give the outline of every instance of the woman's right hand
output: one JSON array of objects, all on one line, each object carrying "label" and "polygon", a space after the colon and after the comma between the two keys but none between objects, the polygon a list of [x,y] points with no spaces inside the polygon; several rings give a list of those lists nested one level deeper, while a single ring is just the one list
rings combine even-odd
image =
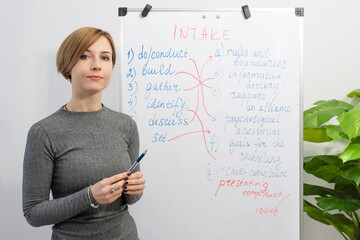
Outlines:
[{"label": "woman's right hand", "polygon": [[[97,204],[109,204],[117,200],[122,195],[123,191],[123,186],[127,184],[128,177],[127,172],[124,172],[102,180],[93,185],[90,190],[93,197]],[[112,189],[113,187],[114,191],[112,193]]]}]

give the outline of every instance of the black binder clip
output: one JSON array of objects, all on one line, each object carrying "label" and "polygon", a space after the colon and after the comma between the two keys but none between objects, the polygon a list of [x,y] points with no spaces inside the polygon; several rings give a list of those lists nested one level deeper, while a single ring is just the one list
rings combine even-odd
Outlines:
[{"label": "black binder clip", "polygon": [[126,16],[127,12],[127,7],[119,7],[118,10],[118,16]]},{"label": "black binder clip", "polygon": [[142,17],[147,17],[147,16],[150,11],[152,7],[151,5],[147,4],[143,10],[141,14]]},{"label": "black binder clip", "polygon": [[248,5],[244,5],[243,7],[242,5],[242,9],[244,16],[245,19],[249,19],[251,17],[251,13],[249,8]]}]

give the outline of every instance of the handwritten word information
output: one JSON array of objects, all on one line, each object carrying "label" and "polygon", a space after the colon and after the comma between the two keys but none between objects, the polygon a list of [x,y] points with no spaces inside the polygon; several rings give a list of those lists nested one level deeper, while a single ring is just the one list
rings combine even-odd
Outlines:
[{"label": "handwritten word information", "polygon": [[[222,206],[218,211],[227,206],[254,219],[285,219],[295,215],[299,196],[297,189],[299,176],[299,104],[300,100],[299,79],[300,73],[298,46],[298,35],[290,36],[285,32],[277,36],[277,29],[260,31],[249,21],[243,26],[216,15],[211,21],[205,15],[198,21],[181,21],[176,19],[159,23],[159,28],[141,38],[132,37],[130,29],[125,33],[131,36],[124,41],[122,84],[123,93],[122,104],[123,108],[138,124],[142,147],[149,148],[149,163],[143,163],[143,168],[158,195],[171,198],[162,193],[161,186],[167,189],[176,189],[180,193],[188,193],[187,198],[193,197],[199,201],[208,201]],[[274,26],[283,25],[280,20]],[[184,203],[188,199],[180,197]],[[229,23],[219,24],[221,20]],[[263,18],[265,27],[267,21]]]}]

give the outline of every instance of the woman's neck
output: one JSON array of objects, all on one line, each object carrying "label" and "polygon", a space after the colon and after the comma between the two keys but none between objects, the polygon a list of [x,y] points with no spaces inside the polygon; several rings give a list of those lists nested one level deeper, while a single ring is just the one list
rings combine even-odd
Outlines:
[{"label": "woman's neck", "polygon": [[90,97],[83,98],[79,97],[73,95],[70,100],[66,105],[66,109],[69,111],[80,112],[90,112],[100,110],[102,107],[101,99],[101,94],[99,95],[94,95]]}]

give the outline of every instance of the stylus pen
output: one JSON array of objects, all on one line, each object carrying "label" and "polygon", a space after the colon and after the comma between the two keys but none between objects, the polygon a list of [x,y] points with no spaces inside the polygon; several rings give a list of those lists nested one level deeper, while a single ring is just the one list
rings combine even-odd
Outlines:
[{"label": "stylus pen", "polygon": [[133,171],[139,163],[143,157],[144,157],[148,150],[145,150],[138,158],[131,166],[128,171],[128,172],[132,173]]}]

